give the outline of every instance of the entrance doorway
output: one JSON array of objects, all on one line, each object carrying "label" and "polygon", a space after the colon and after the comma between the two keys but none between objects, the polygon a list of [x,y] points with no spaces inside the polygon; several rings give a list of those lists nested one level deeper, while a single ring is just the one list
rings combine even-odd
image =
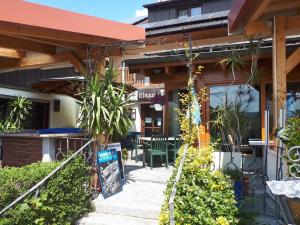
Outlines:
[{"label": "entrance doorway", "polygon": [[141,112],[142,110],[141,117],[142,120],[141,127],[142,134],[143,132],[147,138],[147,136],[149,137],[153,135],[162,134],[163,132],[163,111],[157,111],[155,110],[153,105],[149,104],[142,104],[141,107]]}]

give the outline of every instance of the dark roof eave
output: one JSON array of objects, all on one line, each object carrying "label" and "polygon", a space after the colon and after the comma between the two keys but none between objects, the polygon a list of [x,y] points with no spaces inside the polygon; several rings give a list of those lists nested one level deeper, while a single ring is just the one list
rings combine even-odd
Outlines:
[{"label": "dark roof eave", "polygon": [[180,33],[187,32],[199,31],[201,29],[205,29],[210,30],[208,29],[222,28],[227,27],[228,23],[221,23],[223,22],[219,23],[212,24],[208,26],[200,26],[202,25],[194,26],[181,26],[173,28],[164,28],[155,30],[147,31],[146,32],[146,38],[154,37],[163,35],[167,35]]}]

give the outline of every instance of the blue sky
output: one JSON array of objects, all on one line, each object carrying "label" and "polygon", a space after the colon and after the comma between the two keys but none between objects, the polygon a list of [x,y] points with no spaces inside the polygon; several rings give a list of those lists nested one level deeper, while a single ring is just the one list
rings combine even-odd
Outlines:
[{"label": "blue sky", "polygon": [[45,5],[59,8],[71,11],[77,12],[94,16],[113,20],[123,22],[128,22],[132,20],[136,15],[136,14],[141,15],[145,14],[145,8],[142,12],[143,8],[142,5],[148,3],[155,2],[155,0],[26,0],[28,1]]}]

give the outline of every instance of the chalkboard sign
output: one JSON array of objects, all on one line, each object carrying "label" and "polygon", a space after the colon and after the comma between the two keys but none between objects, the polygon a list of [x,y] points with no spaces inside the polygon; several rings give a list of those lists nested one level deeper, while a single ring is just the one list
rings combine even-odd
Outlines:
[{"label": "chalkboard sign", "polygon": [[103,193],[104,198],[108,197],[113,194],[119,191],[122,186],[121,176],[119,167],[119,163],[117,151],[116,149],[105,149],[107,150],[102,150],[98,152],[97,153],[97,164],[99,168],[99,177],[102,190],[102,195]]},{"label": "chalkboard sign", "polygon": [[122,181],[123,180],[125,180],[125,176],[123,160],[122,153],[121,143],[111,143],[107,145],[101,145],[100,147],[101,151],[103,149],[116,149],[117,153],[117,157],[119,165],[119,168]]},{"label": "chalkboard sign", "polygon": [[117,156],[119,165],[120,175],[122,180],[126,180],[125,179],[124,164],[123,163],[122,152],[121,143],[110,143],[112,144],[108,144],[108,149],[116,149],[117,153]]}]

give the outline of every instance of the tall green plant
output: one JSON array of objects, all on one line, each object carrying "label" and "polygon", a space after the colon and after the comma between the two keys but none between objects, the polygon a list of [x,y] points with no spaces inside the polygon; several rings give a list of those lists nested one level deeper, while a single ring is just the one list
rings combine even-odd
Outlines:
[{"label": "tall green plant", "polygon": [[10,102],[9,106],[10,110],[10,114],[8,119],[11,121],[14,121],[15,125],[19,128],[23,128],[22,127],[27,119],[31,112],[32,106],[32,102],[25,97],[19,97],[13,101]]},{"label": "tall green plant", "polygon": [[119,75],[119,71],[111,63],[103,75],[98,73],[86,76],[86,80],[85,91],[79,94],[82,99],[80,114],[78,122],[80,127],[87,130],[90,135],[99,139],[101,135],[104,135],[106,144],[110,140],[115,133],[122,136],[126,134],[129,129],[132,125],[128,112],[129,99],[126,95],[126,88],[124,84],[119,84],[115,82]]},{"label": "tall green plant", "polygon": [[28,99],[25,97],[17,97],[17,98],[9,102],[9,109],[10,111],[9,115],[4,121],[0,121],[0,132],[15,132],[19,130],[23,129],[27,119],[31,113],[32,107],[32,102]]}]

